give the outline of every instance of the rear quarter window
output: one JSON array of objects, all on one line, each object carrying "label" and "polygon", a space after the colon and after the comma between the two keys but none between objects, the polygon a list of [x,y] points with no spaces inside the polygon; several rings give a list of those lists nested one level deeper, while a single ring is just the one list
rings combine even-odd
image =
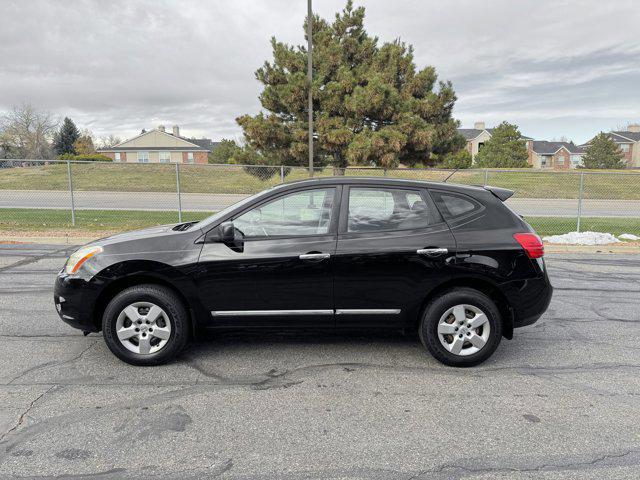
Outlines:
[{"label": "rear quarter window", "polygon": [[483,205],[474,199],[466,195],[457,193],[438,191],[431,191],[432,196],[444,218],[448,220],[464,217],[477,213],[484,209]]}]

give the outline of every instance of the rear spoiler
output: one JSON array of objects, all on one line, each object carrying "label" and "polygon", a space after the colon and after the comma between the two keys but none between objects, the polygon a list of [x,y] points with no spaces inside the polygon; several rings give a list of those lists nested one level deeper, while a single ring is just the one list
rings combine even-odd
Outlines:
[{"label": "rear spoiler", "polygon": [[484,186],[485,189],[489,191],[495,196],[504,202],[512,196],[516,193],[512,190],[507,189],[498,187],[486,186]]}]

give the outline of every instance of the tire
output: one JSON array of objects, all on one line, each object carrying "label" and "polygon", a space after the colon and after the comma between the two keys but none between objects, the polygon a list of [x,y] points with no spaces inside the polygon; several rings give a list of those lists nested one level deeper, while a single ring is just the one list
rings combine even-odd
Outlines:
[{"label": "tire", "polygon": [[[425,308],[419,328],[419,336],[422,343],[437,360],[446,365],[457,367],[470,367],[482,363],[492,355],[500,343],[502,336],[502,321],[500,313],[494,302],[485,294],[474,289],[465,287],[449,290],[429,302]],[[483,321],[482,314],[486,320]]]},{"label": "tire", "polygon": [[105,342],[113,354],[126,363],[139,366],[150,366],[163,364],[174,358],[186,345],[189,334],[189,318],[186,308],[174,292],[163,286],[147,284],[130,287],[117,294],[108,304],[103,314],[102,327]]}]

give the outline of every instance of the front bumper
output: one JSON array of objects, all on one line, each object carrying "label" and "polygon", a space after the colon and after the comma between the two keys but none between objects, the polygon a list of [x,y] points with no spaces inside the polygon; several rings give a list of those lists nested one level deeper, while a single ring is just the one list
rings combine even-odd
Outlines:
[{"label": "front bumper", "polygon": [[100,326],[94,322],[93,315],[95,303],[99,292],[95,285],[82,278],[68,275],[64,272],[60,272],[56,279],[54,287],[54,303],[59,316],[66,323],[73,327],[83,331],[96,332],[100,330]]}]

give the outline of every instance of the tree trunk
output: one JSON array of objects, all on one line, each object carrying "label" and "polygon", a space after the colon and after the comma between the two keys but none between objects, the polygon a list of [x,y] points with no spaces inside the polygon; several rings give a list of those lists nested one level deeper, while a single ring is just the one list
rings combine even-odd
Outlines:
[{"label": "tree trunk", "polygon": [[347,165],[346,159],[343,158],[340,153],[334,151],[333,158],[334,156],[333,176],[344,176]]}]

